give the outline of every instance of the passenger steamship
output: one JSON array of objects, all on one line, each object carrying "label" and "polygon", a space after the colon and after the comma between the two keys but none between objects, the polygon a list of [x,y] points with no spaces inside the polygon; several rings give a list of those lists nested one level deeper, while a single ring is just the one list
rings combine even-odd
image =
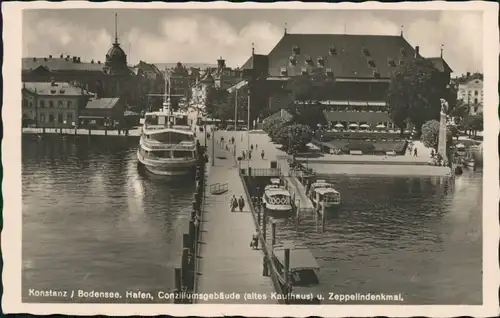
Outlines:
[{"label": "passenger steamship", "polygon": [[[146,112],[140,140],[139,148],[137,152],[138,161],[149,171],[153,174],[171,176],[185,175],[193,172],[196,166],[197,156],[195,138],[195,134],[189,122],[188,114],[183,112],[173,112],[171,109],[171,95],[167,91],[167,87],[165,87],[164,103],[161,111],[151,112]],[[167,86],[167,80],[164,85]]]}]

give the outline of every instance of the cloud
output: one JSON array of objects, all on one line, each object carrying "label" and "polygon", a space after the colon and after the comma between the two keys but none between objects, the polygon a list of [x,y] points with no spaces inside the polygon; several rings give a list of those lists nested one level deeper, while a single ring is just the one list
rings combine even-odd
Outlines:
[{"label": "cloud", "polygon": [[[282,25],[255,18],[241,28],[237,28],[224,20],[213,17],[207,13],[178,16],[158,21],[158,30],[146,30],[139,25],[135,25],[120,36],[123,49],[128,52],[130,43],[130,62],[135,63],[139,60],[154,62],[185,62],[214,63],[221,55],[230,66],[242,65],[250,55],[253,42],[257,53],[267,54],[283,35]],[[405,21],[404,36],[414,46],[419,45],[423,56],[439,56],[441,43],[444,45],[444,57],[457,74],[468,71],[482,70],[482,13],[451,11],[443,11],[433,18],[411,18]],[[34,15],[24,21],[23,40],[23,56],[44,56],[50,54],[57,55],[61,53],[80,56],[84,60],[103,60],[104,56],[111,45],[113,36],[107,29],[89,25],[81,25],[58,17],[44,18],[39,15]],[[342,33],[346,30],[350,34],[375,34],[394,35],[400,32],[400,24],[397,20],[370,12],[347,12],[340,14],[336,12],[332,14],[325,12],[306,12],[289,24],[289,33]]]}]

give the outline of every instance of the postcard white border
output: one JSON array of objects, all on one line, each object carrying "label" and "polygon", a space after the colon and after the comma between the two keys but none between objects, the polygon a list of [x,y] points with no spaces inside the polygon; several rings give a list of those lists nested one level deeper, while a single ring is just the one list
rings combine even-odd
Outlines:
[{"label": "postcard white border", "polygon": [[[330,317],[361,316],[474,316],[494,316],[498,311],[498,289],[500,281],[498,257],[499,228],[498,224],[499,164],[497,153],[497,137],[499,132],[498,111],[498,57],[499,51],[498,4],[482,2],[448,3],[439,1],[420,3],[381,3],[373,2],[337,4],[292,2],[267,4],[249,3],[236,4],[223,2],[170,4],[164,3],[132,3],[110,2],[105,3],[69,2],[52,3],[40,2],[2,2],[4,54],[3,72],[4,94],[2,113],[4,129],[2,148],[2,158],[4,178],[2,185],[4,208],[3,214],[4,224],[1,243],[4,266],[2,275],[4,292],[1,304],[5,313],[58,314],[92,315],[99,314],[120,316],[134,314],[148,315],[165,314],[176,316],[216,316],[231,315],[276,317],[291,316],[297,317],[316,316]],[[484,160],[485,170],[483,183],[483,306],[462,306],[434,305],[430,306],[344,305],[297,306],[269,305],[216,305],[100,304],[29,304],[21,302],[21,164],[21,111],[21,69],[22,9],[52,8],[146,8],[199,9],[245,8],[262,9],[314,9],[427,10],[474,10],[483,11],[484,97],[484,150]]]}]

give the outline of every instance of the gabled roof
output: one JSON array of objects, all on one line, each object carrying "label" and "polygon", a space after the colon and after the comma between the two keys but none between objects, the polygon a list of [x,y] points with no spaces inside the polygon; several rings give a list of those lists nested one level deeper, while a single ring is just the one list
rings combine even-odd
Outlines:
[{"label": "gabled roof", "polygon": [[454,80],[455,83],[460,84],[468,83],[469,82],[477,79],[483,81],[484,76],[483,75],[482,73],[474,73],[472,74],[466,75],[462,75],[462,76],[455,79]]},{"label": "gabled roof", "polygon": [[117,103],[119,100],[119,98],[93,98],[88,101],[88,102],[85,108],[88,109],[109,109],[114,108]]},{"label": "gabled roof", "polygon": [[32,71],[36,69],[41,66],[43,66],[51,71],[89,71],[102,72],[104,67],[104,63],[98,64],[99,63],[78,62],[74,62],[72,58],[53,58],[55,57],[49,58],[30,57],[28,58],[22,58],[22,71]]},{"label": "gabled roof", "polygon": [[82,88],[71,85],[69,83],[55,82],[23,82],[23,89],[34,94],[41,96],[78,96],[89,95],[89,93]]},{"label": "gabled roof", "polygon": [[[318,67],[331,69],[336,78],[374,78],[374,72],[380,73],[380,78],[390,78],[397,68],[401,60],[405,61],[414,58],[415,50],[402,36],[374,35],[326,34],[285,34],[268,55],[269,65],[269,76],[283,76],[281,69],[286,69],[288,76],[300,75],[305,67],[309,72],[314,68]],[[250,70],[253,66],[253,58],[251,57],[241,68]],[[290,58],[294,58],[294,64],[290,63]],[[373,62],[372,67],[368,62]]]},{"label": "gabled roof", "polygon": [[433,57],[431,58],[425,58],[428,60],[432,62],[435,68],[439,70],[441,72],[446,72],[451,73],[452,71],[451,67],[450,67],[442,57]]}]

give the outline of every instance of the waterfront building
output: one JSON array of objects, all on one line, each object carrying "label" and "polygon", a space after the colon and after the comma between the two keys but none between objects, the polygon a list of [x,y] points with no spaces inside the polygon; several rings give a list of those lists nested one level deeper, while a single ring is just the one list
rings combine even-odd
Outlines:
[{"label": "waterfront building", "polygon": [[58,128],[64,128],[73,127],[77,124],[80,113],[87,103],[91,94],[82,88],[65,83],[52,81],[50,82],[23,82],[22,95],[23,125],[36,125],[37,127]]},{"label": "waterfront building", "polygon": [[124,123],[125,109],[125,105],[124,100],[118,97],[111,98],[107,97],[101,97],[97,95],[88,100],[87,104],[85,106],[81,111],[81,115],[79,117],[79,127],[90,127],[101,128],[108,127],[110,128],[119,126]]},{"label": "waterfront building", "polygon": [[138,64],[134,66],[133,70],[137,74],[139,83],[138,88],[141,90],[140,95],[141,101],[139,104],[140,106],[135,109],[137,111],[146,110],[150,111],[160,109],[163,102],[163,96],[153,96],[153,94],[164,94],[165,82],[164,72],[159,69],[156,65],[140,60]]},{"label": "waterfront building", "polygon": [[[394,130],[394,125],[387,112],[386,95],[392,76],[398,67],[417,57],[421,58],[418,45],[414,49],[401,34],[396,36],[378,35],[322,34],[290,34],[286,32],[268,55],[256,54],[252,48],[252,55],[242,67],[245,77],[244,83],[251,79],[254,84],[251,93],[251,107],[254,111],[252,115],[254,120],[262,110],[262,104],[274,111],[288,107],[292,101],[285,84],[294,77],[321,72],[336,83],[328,90],[328,96],[318,102],[326,107],[325,117],[333,125],[342,125],[346,129],[355,125],[373,129],[378,126]],[[442,85],[449,85],[452,70],[441,56],[430,60],[442,75]]]},{"label": "waterfront building", "polygon": [[469,114],[474,115],[483,111],[483,74],[479,73],[468,73],[457,78],[454,81],[457,86],[457,99],[463,102],[469,106]]},{"label": "waterfront building", "polygon": [[127,65],[127,55],[121,47],[118,41],[117,29],[115,23],[115,39],[107,53],[105,54],[103,62],[93,59],[89,62],[82,61],[80,57],[62,54],[58,55],[50,55],[43,57],[28,57],[22,58],[22,82],[49,82],[52,80],[59,82],[68,82],[75,86],[80,86],[91,92],[95,92],[101,90],[100,94],[104,97],[119,97],[124,99],[130,105],[139,105],[143,100],[143,92],[141,88],[145,80],[143,73],[138,73],[133,69],[135,68]]}]

